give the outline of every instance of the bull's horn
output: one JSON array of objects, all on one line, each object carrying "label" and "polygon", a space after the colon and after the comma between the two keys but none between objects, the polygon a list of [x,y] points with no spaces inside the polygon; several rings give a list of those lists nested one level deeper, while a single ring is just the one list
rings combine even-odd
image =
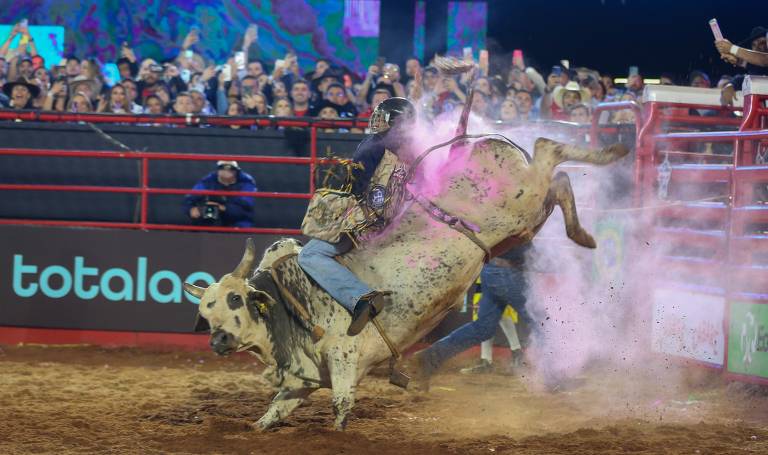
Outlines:
[{"label": "bull's horn", "polygon": [[255,269],[256,263],[255,244],[252,238],[248,238],[246,241],[246,247],[245,252],[240,262],[237,267],[230,275],[240,278],[246,279],[250,278]]},{"label": "bull's horn", "polygon": [[183,285],[184,290],[188,293],[199,299],[202,298],[203,295],[206,289],[206,288],[201,287],[188,283],[184,282]]}]

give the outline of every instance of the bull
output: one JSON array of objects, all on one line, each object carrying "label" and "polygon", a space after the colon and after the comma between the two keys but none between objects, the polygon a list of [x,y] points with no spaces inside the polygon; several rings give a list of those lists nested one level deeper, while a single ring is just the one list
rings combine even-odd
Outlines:
[{"label": "bull", "polygon": [[[441,179],[439,186],[421,187],[415,182],[397,217],[384,232],[337,259],[373,288],[391,290],[390,303],[376,319],[400,352],[418,341],[441,321],[472,284],[492,249],[482,247],[530,242],[557,205],[563,211],[567,236],[582,247],[595,248],[595,240],[579,224],[571,185],[565,172],[552,176],[556,165],[570,159],[604,166],[628,154],[628,148],[618,143],[599,150],[588,150],[542,138],[535,141],[533,158],[517,146],[501,138],[488,137],[451,149],[450,157],[434,168]],[[185,283],[185,291],[200,298],[198,329],[210,330],[210,345],[218,355],[239,351],[250,351],[269,367],[267,377],[278,390],[265,414],[254,425],[263,430],[285,418],[318,388],[331,388],[335,428],[344,429],[354,404],[356,386],[373,367],[388,359],[392,353],[377,329],[370,324],[356,337],[346,336],[351,315],[305,275],[294,258],[301,248],[297,240],[283,239],[268,248],[259,262],[252,240],[247,242],[244,255],[236,269],[205,289]],[[322,327],[326,331],[319,341],[305,319]],[[451,214],[448,220],[435,214]],[[286,288],[295,301],[289,303]],[[279,267],[279,284],[274,278]],[[461,229],[456,224],[473,227]]]}]

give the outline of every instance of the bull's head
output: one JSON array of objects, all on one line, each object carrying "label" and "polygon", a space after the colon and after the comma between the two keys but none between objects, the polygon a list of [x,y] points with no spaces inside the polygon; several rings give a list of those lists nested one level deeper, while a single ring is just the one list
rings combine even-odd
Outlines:
[{"label": "bull's head", "polygon": [[195,325],[195,332],[211,331],[210,344],[214,352],[220,355],[227,355],[233,352],[261,346],[267,335],[264,320],[268,315],[269,307],[276,302],[266,293],[256,289],[249,284],[249,279],[253,274],[257,264],[254,241],[249,238],[246,242],[246,250],[238,266],[232,273],[225,275],[217,282],[205,288],[200,287],[184,282],[184,290],[200,299],[199,310]]}]

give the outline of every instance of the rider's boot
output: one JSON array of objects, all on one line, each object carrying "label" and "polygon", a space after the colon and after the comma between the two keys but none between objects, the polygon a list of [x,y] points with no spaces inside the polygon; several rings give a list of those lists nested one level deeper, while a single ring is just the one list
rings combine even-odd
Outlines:
[{"label": "rider's boot", "polygon": [[382,310],[386,304],[387,296],[392,292],[382,291],[374,291],[361,298],[356,305],[352,317],[352,321],[347,332],[347,336],[356,336],[361,332],[368,322],[377,316]]}]

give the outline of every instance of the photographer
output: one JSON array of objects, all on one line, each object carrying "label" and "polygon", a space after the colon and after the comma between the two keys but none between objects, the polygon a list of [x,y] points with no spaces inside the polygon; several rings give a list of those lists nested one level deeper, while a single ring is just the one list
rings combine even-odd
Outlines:
[{"label": "photographer", "polygon": [[[187,195],[184,202],[185,212],[192,220],[194,224],[212,226],[245,227],[254,227],[252,215],[255,202],[254,197],[237,196]],[[197,182],[193,188],[195,190],[234,191],[257,192],[255,182],[252,176],[242,171],[236,161],[218,161],[216,171],[210,173]]]}]

